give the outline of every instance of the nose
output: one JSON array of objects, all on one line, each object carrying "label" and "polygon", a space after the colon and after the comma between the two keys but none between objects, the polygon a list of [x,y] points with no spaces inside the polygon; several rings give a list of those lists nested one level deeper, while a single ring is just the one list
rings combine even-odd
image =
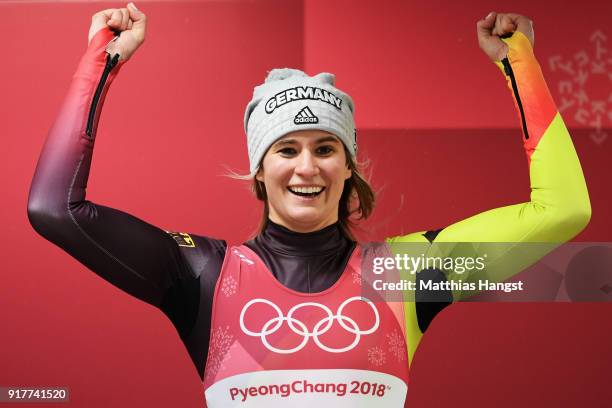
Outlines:
[{"label": "nose", "polygon": [[313,177],[319,174],[319,169],[316,157],[307,149],[303,149],[297,159],[298,161],[295,169],[295,173],[301,176],[306,178]]}]

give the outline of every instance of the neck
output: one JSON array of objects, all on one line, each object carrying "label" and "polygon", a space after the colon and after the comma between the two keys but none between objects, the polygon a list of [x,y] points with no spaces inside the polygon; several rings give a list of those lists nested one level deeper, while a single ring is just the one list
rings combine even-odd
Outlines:
[{"label": "neck", "polygon": [[315,232],[323,229],[331,225],[339,223],[337,216],[333,218],[327,219],[315,224],[309,223],[310,224],[288,223],[275,215],[276,214],[271,213],[267,221],[283,227],[291,231],[299,233],[306,233]]},{"label": "neck", "polygon": [[285,253],[298,253],[305,255],[320,254],[329,251],[336,251],[340,245],[347,241],[338,222],[330,224],[318,230],[305,232],[294,231],[269,219],[264,230],[255,239],[260,243],[268,246],[273,243],[274,250]]}]

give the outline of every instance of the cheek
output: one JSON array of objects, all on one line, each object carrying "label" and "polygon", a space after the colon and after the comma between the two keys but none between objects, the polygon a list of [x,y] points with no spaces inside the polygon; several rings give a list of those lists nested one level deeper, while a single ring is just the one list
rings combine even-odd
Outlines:
[{"label": "cheek", "polygon": [[282,163],[271,161],[273,162],[268,164],[269,165],[264,164],[265,174],[263,178],[265,183],[267,191],[276,191],[284,189],[288,182],[291,176],[291,173],[286,165],[283,166]]},{"label": "cheek", "polygon": [[330,169],[328,174],[332,175],[333,184],[343,186],[346,179],[347,171],[346,166],[345,166],[341,164],[339,164],[332,166],[334,167]]}]

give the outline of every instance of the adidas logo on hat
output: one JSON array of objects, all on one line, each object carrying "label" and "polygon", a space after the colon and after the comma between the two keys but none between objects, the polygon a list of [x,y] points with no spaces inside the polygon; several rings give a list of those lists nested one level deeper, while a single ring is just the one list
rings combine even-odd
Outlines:
[{"label": "adidas logo on hat", "polygon": [[303,124],[318,123],[318,117],[314,115],[310,109],[307,106],[300,110],[294,119],[294,123],[297,124]]}]

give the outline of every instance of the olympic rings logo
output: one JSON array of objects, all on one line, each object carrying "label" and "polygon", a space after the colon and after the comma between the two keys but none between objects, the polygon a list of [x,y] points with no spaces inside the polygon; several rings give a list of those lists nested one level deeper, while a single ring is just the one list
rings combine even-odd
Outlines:
[{"label": "olympic rings logo", "polygon": [[[291,308],[286,317],[277,305],[266,299],[258,298],[250,300],[243,308],[240,315],[240,327],[245,334],[254,337],[260,337],[263,344],[270,351],[281,354],[292,354],[304,348],[311,337],[317,346],[323,350],[332,353],[341,353],[349,351],[356,347],[360,340],[361,336],[371,334],[379,327],[380,319],[379,314],[373,302],[363,297],[355,296],[344,301],[339,307],[336,313],[332,313],[330,308],[322,304],[314,302],[306,302],[295,305]],[[278,315],[265,323],[259,332],[250,331],[244,324],[244,317],[250,307],[258,302],[271,306]],[[345,307],[353,301],[362,301],[369,305],[374,312],[375,322],[372,327],[366,330],[361,330],[353,319],[342,314]],[[332,326],[336,320],[343,329],[355,335],[354,340],[348,346],[341,348],[328,347],[320,341],[319,336],[325,334]],[[296,334],[303,336],[301,343],[292,349],[282,349],[272,346],[268,341],[267,337],[280,329],[284,322],[287,322],[289,328]],[[293,317],[294,313],[299,309],[311,306],[322,310],[328,315],[315,324],[311,333],[303,322]]]}]

